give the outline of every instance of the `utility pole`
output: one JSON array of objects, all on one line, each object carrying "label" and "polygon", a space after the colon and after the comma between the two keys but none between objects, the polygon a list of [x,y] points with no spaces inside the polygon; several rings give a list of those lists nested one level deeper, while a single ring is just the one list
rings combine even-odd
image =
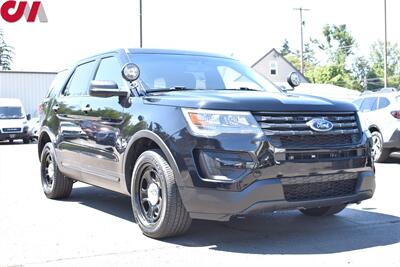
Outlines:
[{"label": "utility pole", "polygon": [[305,9],[301,7],[299,8],[294,8],[294,10],[299,10],[300,12],[300,21],[301,39],[301,48],[300,52],[301,56],[301,70],[300,70],[303,75],[304,73],[304,57],[303,53],[304,49],[303,34],[303,11],[308,11],[311,9]]},{"label": "utility pole", "polygon": [[388,87],[387,67],[387,13],[386,4],[386,0],[384,0],[384,86],[385,88]]},{"label": "utility pole", "polygon": [[140,48],[144,47],[143,46],[143,34],[142,19],[142,0],[139,0],[139,7],[140,23]]}]

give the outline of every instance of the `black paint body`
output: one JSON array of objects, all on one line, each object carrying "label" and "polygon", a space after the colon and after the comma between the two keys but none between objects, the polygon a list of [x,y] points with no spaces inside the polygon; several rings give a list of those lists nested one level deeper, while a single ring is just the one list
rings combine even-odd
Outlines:
[{"label": "black paint body", "polygon": [[[220,220],[227,220],[233,215],[253,212],[326,206],[344,203],[354,203],[372,197],[375,188],[374,167],[371,159],[369,139],[359,126],[360,138],[351,144],[289,148],[274,146],[267,135],[258,136],[250,134],[224,134],[208,138],[195,136],[190,131],[180,108],[194,108],[216,110],[232,110],[256,112],[295,114],[304,113],[337,113],[344,112],[353,113],[357,118],[355,106],[349,103],[307,96],[298,96],[289,94],[247,91],[215,90],[178,91],[143,94],[140,87],[134,87],[126,82],[123,86],[130,89],[132,93],[129,97],[116,97],[102,98],[85,95],[77,96],[63,96],[62,92],[76,66],[88,61],[95,61],[97,65],[101,58],[112,56],[118,58],[120,67],[134,60],[135,53],[154,54],[160,53],[191,54],[191,52],[182,52],[162,50],[132,49],[117,51],[93,57],[82,61],[68,70],[67,79],[59,84],[58,93],[46,101],[41,133],[38,146],[40,154],[45,142],[50,141],[54,144],[57,164],[64,174],[73,179],[129,195],[131,178],[135,154],[145,144],[161,149],[173,170],[184,205],[193,218]],[[354,192],[343,196],[292,201],[285,199],[283,179],[301,177],[325,177],[329,175],[350,175],[355,175],[357,180]],[[219,181],[202,176],[207,175],[201,159],[203,152],[243,162],[243,167],[226,167],[226,172],[233,180]],[[288,159],[290,152],[299,155],[311,154],[311,158],[295,159]],[[323,158],[319,156],[327,153],[335,156]],[[94,79],[95,66],[90,77]],[[133,54],[130,60],[127,53]],[[346,154],[342,151],[352,151]]]}]

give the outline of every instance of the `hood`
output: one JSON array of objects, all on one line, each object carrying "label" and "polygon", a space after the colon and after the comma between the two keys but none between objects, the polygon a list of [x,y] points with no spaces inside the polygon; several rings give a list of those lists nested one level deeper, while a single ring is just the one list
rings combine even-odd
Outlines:
[{"label": "hood", "polygon": [[0,119],[0,131],[3,128],[23,128],[25,126],[29,126],[26,124],[27,125],[22,124],[27,120],[23,119]]},{"label": "hood", "polygon": [[225,110],[256,111],[284,112],[297,111],[326,111],[330,112],[349,111],[356,111],[356,107],[351,103],[343,101],[334,100],[311,96],[279,93],[272,93],[260,91],[243,91],[221,90],[190,90],[185,91],[177,91],[153,93],[144,97],[145,104],[152,104],[172,106],[194,108]]}]

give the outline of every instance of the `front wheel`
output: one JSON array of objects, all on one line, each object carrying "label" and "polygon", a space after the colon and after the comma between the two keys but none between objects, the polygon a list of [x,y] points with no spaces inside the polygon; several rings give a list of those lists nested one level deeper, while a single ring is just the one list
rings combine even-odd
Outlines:
[{"label": "front wheel", "polygon": [[341,204],[343,205],[339,205],[324,207],[313,208],[301,209],[300,210],[304,215],[311,216],[330,216],[338,213],[345,209],[347,205],[345,204]]},{"label": "front wheel", "polygon": [[134,216],[143,233],[147,236],[158,239],[184,234],[189,228],[191,223],[191,219],[182,202],[172,169],[168,163],[164,158],[161,150],[149,150],[141,154],[136,162],[132,175],[131,194],[131,199]]},{"label": "front wheel", "polygon": [[73,185],[73,181],[65,176],[59,171],[55,158],[54,151],[51,143],[47,143],[44,147],[42,152],[41,159],[41,177],[42,187],[45,194],[47,198],[54,199],[60,199],[69,197],[71,193]]}]

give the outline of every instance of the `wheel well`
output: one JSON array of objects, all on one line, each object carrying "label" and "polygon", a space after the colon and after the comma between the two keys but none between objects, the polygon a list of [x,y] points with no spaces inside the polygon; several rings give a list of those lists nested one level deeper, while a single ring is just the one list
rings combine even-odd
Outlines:
[{"label": "wheel well", "polygon": [[125,165],[125,179],[128,192],[132,191],[131,190],[131,186],[130,188],[132,178],[132,174],[135,163],[139,156],[144,152],[151,149],[160,149],[160,147],[152,140],[148,138],[140,138],[131,146],[129,150],[126,158],[127,158]]},{"label": "wheel well", "polygon": [[369,129],[371,133],[376,131],[380,132],[378,128],[375,126],[371,126]]},{"label": "wheel well", "polygon": [[38,143],[38,153],[39,159],[40,159],[42,152],[43,149],[46,144],[46,143],[51,142],[51,140],[49,136],[46,132],[43,132],[40,137]]}]

